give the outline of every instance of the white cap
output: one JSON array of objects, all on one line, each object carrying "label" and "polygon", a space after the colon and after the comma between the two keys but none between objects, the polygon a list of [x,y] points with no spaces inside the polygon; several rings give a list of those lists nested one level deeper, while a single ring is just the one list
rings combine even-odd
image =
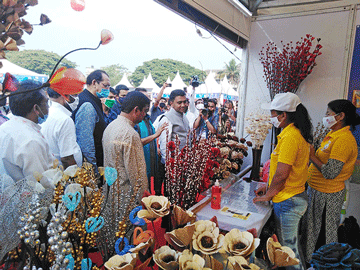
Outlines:
[{"label": "white cap", "polygon": [[290,92],[286,92],[288,93],[282,93],[276,94],[272,102],[267,104],[263,104],[261,107],[264,109],[280,111],[289,112],[295,112],[297,107],[301,102],[300,98],[295,94]]}]

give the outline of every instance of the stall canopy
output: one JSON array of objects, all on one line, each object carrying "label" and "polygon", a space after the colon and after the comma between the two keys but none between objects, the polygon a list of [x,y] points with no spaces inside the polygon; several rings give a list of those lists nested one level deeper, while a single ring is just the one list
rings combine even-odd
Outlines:
[{"label": "stall canopy", "polygon": [[183,81],[180,75],[179,71],[177,71],[177,73],[173,80],[172,81],[172,87],[175,89],[180,89],[182,90],[187,87],[187,86]]},{"label": "stall canopy", "polygon": [[147,89],[150,88],[153,94],[154,93],[159,93],[160,89],[159,87],[155,82],[151,74],[151,72],[150,72],[146,80]]},{"label": "stall canopy", "polygon": [[210,72],[205,79],[205,83],[200,85],[200,86],[195,89],[195,98],[197,98],[197,99],[205,97],[210,98],[219,98],[222,92],[221,85],[216,82],[215,77],[215,73],[211,71]]},{"label": "stall canopy", "polygon": [[122,78],[119,82],[119,83],[114,86],[115,87],[119,85],[124,85],[128,87],[130,91],[134,90],[135,88],[129,81],[126,74],[124,74]]},{"label": "stall canopy", "polygon": [[144,78],[140,85],[139,84],[138,88],[144,88],[148,91],[150,91],[153,89],[149,88],[148,87],[147,83],[147,79],[144,75]]},{"label": "stall canopy", "polygon": [[237,91],[234,90],[234,86],[233,86],[229,83],[226,74],[221,82],[221,86],[223,97],[223,99],[233,100],[237,101],[238,99],[238,95]]},{"label": "stall canopy", "polygon": [[48,76],[47,75],[39,74],[21,67],[5,59],[0,60],[2,61],[3,66],[0,70],[0,81],[2,82],[4,79],[7,72],[15,76],[18,81],[21,82],[28,79],[38,81],[42,83],[44,83],[48,80]]},{"label": "stall canopy", "polygon": [[180,75],[179,71],[177,71],[177,73],[173,80],[169,82],[170,78],[169,76],[167,82],[167,83],[171,83],[172,85],[171,87],[167,87],[164,92],[164,96],[168,98],[171,92],[172,91],[177,89],[184,90],[182,89],[187,88],[187,86],[183,81]]}]

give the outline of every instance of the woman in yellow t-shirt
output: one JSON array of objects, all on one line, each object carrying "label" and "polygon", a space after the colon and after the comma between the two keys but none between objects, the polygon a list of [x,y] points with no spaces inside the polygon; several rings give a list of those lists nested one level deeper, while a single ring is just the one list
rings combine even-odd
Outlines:
[{"label": "woman in yellow t-shirt", "polygon": [[307,206],[307,196],[305,190],[305,186],[309,161],[310,143],[312,143],[312,125],[307,110],[302,104],[298,96],[292,93],[282,93],[275,96],[270,106],[272,124],[283,129],[278,136],[278,143],[271,155],[269,180],[268,188],[263,187],[255,191],[256,195],[253,202],[266,201],[273,201],[275,219],[277,224],[277,235],[281,244],[289,247],[295,252],[295,256],[301,261],[298,265],[287,267],[287,269],[304,269],[304,262],[299,253],[299,237],[298,232],[300,219],[305,213]]},{"label": "woman in yellow t-shirt", "polygon": [[[311,259],[311,256],[314,251],[319,235],[322,226],[325,226],[326,239],[326,244],[338,241],[337,236],[337,228],[339,227],[341,210],[345,197],[345,181],[351,177],[358,154],[357,144],[355,139],[350,130],[350,126],[354,127],[360,123],[360,116],[357,115],[355,106],[349,101],[344,99],[340,99],[329,102],[325,117],[323,119],[323,123],[326,128],[332,129],[323,140],[319,149],[315,153],[314,146],[311,147],[310,155],[311,165],[308,172],[308,187],[309,204],[307,212],[305,215],[303,236],[305,252],[305,258],[308,263]],[[321,223],[325,214],[325,224]]]}]

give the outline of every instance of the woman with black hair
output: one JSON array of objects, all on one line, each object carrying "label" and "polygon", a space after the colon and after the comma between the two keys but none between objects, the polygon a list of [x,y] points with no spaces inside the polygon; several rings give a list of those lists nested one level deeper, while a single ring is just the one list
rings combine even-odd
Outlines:
[{"label": "woman with black hair", "polygon": [[267,186],[262,187],[255,191],[256,195],[254,202],[268,201],[272,200],[274,209],[274,213],[278,238],[281,244],[290,248],[295,252],[295,256],[299,259],[299,264],[287,267],[287,269],[304,269],[304,261],[300,259],[298,235],[299,223],[307,208],[307,197],[305,189],[309,159],[310,148],[310,144],[313,140],[312,133],[312,125],[307,110],[302,104],[298,96],[292,93],[280,93],[275,96],[270,106],[271,116],[270,120],[275,127],[282,128],[282,132],[277,136],[278,142],[271,155],[269,179]]},{"label": "woman with black hair", "polygon": [[[356,108],[350,101],[343,99],[340,99],[329,102],[325,117],[323,119],[324,127],[332,129],[323,140],[319,149],[315,152],[313,145],[310,151],[310,158],[311,164],[308,171],[308,185],[309,207],[305,215],[304,224],[304,238],[305,258],[308,263],[311,259],[311,256],[314,251],[320,232],[322,226],[325,226],[325,238],[326,244],[333,242],[337,242],[337,229],[340,223],[341,209],[346,195],[345,182],[351,177],[358,154],[358,150],[356,141],[351,131],[351,126],[354,130],[356,125],[360,124],[360,117],[356,112]],[[326,223],[322,224],[324,214],[325,222]]]}]

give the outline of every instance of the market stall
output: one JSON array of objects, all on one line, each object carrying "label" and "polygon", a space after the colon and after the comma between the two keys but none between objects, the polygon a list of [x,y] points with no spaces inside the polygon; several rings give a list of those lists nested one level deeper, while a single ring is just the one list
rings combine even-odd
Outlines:
[{"label": "market stall", "polygon": [[272,207],[269,203],[257,204],[253,204],[253,198],[255,198],[255,190],[259,188],[260,185],[264,185],[266,183],[256,182],[246,182],[244,178],[249,177],[251,166],[248,166],[237,175],[233,175],[221,182],[223,189],[221,201],[221,210],[212,209],[209,200],[211,197],[211,189],[207,190],[204,194],[205,198],[201,200],[198,204],[194,205],[190,210],[196,213],[197,220],[208,220],[215,216],[217,217],[219,228],[226,231],[229,231],[234,228],[244,231],[254,229],[256,229],[259,236],[262,229],[271,214]]}]

